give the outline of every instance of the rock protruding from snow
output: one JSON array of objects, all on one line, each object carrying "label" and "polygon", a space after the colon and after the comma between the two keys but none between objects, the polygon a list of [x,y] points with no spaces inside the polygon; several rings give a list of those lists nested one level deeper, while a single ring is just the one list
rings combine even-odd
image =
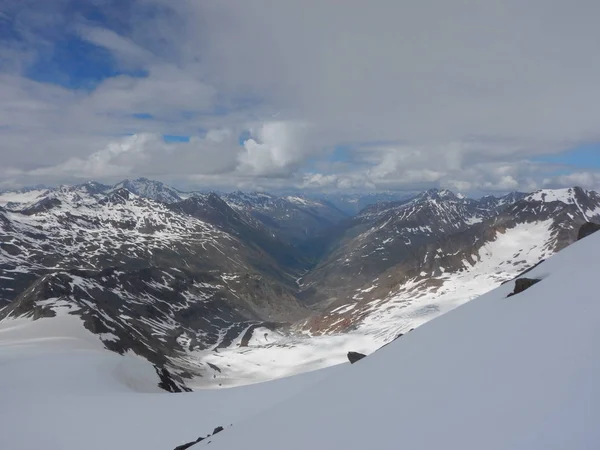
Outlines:
[{"label": "rock protruding from snow", "polygon": [[542,281],[540,279],[524,278],[519,278],[515,280],[515,287],[513,292],[508,295],[508,297],[521,293],[528,289],[540,281]]},{"label": "rock protruding from snow", "polygon": [[578,233],[578,240],[580,240],[600,230],[600,224],[595,223],[591,222],[587,222],[581,226]]},{"label": "rock protruding from snow", "polygon": [[219,426],[214,429],[212,434],[210,434],[205,437],[201,437],[197,438],[197,440],[178,446],[173,450],[185,450],[206,439],[219,433],[223,431],[225,429],[221,426]]},{"label": "rock protruding from snow", "polygon": [[206,438],[200,437],[196,440],[176,447],[175,448],[174,450],[185,450],[200,442],[204,440]]},{"label": "rock protruding from snow", "polygon": [[348,360],[349,360],[351,364],[353,364],[357,362],[366,357],[366,355],[358,352],[351,351],[347,353]]}]

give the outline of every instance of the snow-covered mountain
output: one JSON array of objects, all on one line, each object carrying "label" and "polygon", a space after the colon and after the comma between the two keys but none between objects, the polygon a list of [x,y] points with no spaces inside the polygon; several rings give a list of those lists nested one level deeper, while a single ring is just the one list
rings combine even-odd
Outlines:
[{"label": "snow-covered mountain", "polygon": [[181,376],[201,375],[218,369],[217,365],[209,366],[198,360],[188,364],[188,353],[227,346],[242,339],[245,332],[259,326],[269,328],[294,321],[306,315],[305,309],[294,296],[295,280],[303,265],[290,254],[281,254],[289,247],[260,228],[254,228],[217,197],[211,204],[211,196],[194,211],[185,210],[189,200],[169,205],[140,197],[123,188],[104,194],[93,193],[85,186],[58,188],[16,210],[0,209],[0,280],[0,317],[52,317],[65,310],[82,318],[87,329],[98,334],[107,347],[120,353],[132,350],[162,368],[168,368]]},{"label": "snow-covered mountain", "polygon": [[139,178],[134,180],[123,180],[108,190],[108,192],[124,189],[139,196],[160,202],[167,203],[174,203],[180,201],[187,196],[186,194],[161,182],[156,181],[145,178]]},{"label": "snow-covered mountain", "polygon": [[[346,219],[348,215],[326,200],[297,195],[277,196],[265,193],[236,191],[231,193],[217,195],[241,215],[259,222],[280,238],[294,244],[300,244],[308,238],[322,232]],[[10,192],[0,192],[0,206],[10,210],[21,210],[26,206],[49,196],[58,191],[77,190],[93,195],[109,194],[123,189],[143,198],[166,204],[175,204],[193,198],[206,199],[211,192],[184,192],[161,182],[141,177],[133,180],[126,179],[112,186],[102,184],[93,181],[74,186],[61,186],[57,188],[49,188],[41,187]]]},{"label": "snow-covered mountain", "polygon": [[33,202],[47,194],[51,190],[43,187],[32,189],[25,189],[14,191],[8,191],[0,192],[0,207],[17,208],[21,205]]},{"label": "snow-covered mountain", "polygon": [[330,204],[298,196],[278,197],[259,193],[197,194],[175,201],[149,199],[161,192],[160,185],[138,179],[137,195],[124,187],[115,188],[93,183],[25,193],[5,193],[0,211],[0,309],[0,319],[75,316],[110,349],[120,353],[133,352],[151,362],[176,388],[235,385],[275,378],[342,362],[346,358],[340,347],[368,353],[409,330],[493,288],[575,241],[580,224],[600,219],[600,198],[597,193],[577,188],[475,200],[444,190],[431,190],[405,200],[372,204],[350,220]]},{"label": "snow-covered mountain", "polygon": [[596,192],[576,188],[559,192],[553,197],[534,193],[528,196],[513,195],[502,200],[505,206],[498,211],[482,206],[477,201],[456,196],[448,191],[428,191],[407,202],[374,205],[362,211],[333,245],[333,249],[321,263],[302,279],[303,294],[322,314],[309,320],[307,325],[311,332],[330,332],[360,328],[375,321],[378,325],[368,331],[377,334],[386,333],[388,339],[407,328],[390,311],[405,314],[408,307],[430,301],[431,307],[419,314],[435,315],[449,303],[462,302],[481,294],[558,251],[576,240],[579,227],[589,220],[600,221],[600,198]]},{"label": "snow-covered mountain", "polygon": [[499,212],[500,210],[525,198],[528,194],[520,192],[512,192],[501,197],[496,197],[492,195],[485,196],[480,199],[478,203],[480,208],[484,210],[495,212]]},{"label": "snow-covered mountain", "polygon": [[[422,264],[431,246],[435,254],[444,249],[440,248],[448,237],[470,230],[476,232],[484,227],[472,227],[496,215],[496,210],[488,208],[477,201],[457,195],[447,190],[432,189],[407,200],[395,202],[381,202],[364,209],[354,218],[332,244],[332,250],[316,269],[304,279],[304,284],[309,287],[316,283],[319,287],[318,295],[323,299],[347,298],[355,295],[349,291],[359,289],[380,275],[402,263],[417,265]],[[326,289],[330,284],[333,291]]]},{"label": "snow-covered mountain", "polygon": [[[82,327],[80,319],[63,311],[55,317],[35,320],[11,317],[0,322],[0,366],[2,370],[0,413],[0,448],[27,450],[34,448],[57,450],[124,448],[163,450],[190,443],[191,448],[267,450],[291,449],[396,449],[400,447],[431,449],[597,449],[600,439],[597,419],[600,415],[599,363],[595,355],[600,333],[600,304],[597,300],[596,263],[600,248],[600,233],[595,233],[554,255],[523,276],[540,281],[521,293],[509,297],[518,283],[510,282],[402,336],[354,365],[346,364],[288,378],[233,389],[203,390],[167,396],[156,391],[160,376],[150,364],[129,352],[122,356],[105,350],[101,341]],[[329,347],[340,353],[357,349],[346,345]]]}]

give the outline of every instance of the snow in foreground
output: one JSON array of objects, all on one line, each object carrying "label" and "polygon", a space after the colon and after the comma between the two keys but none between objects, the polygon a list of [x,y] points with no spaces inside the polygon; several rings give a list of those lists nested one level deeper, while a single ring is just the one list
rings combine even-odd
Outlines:
[{"label": "snow in foreground", "polygon": [[[600,448],[600,359],[596,348],[600,338],[600,304],[596,279],[600,240],[599,232],[567,248],[526,275],[544,279],[521,294],[506,299],[514,284],[507,284],[416,329],[352,366],[347,364],[276,381],[237,388],[179,394],[153,393],[156,380],[152,367],[133,356],[121,356],[104,351],[100,343],[85,333],[78,335],[79,320],[68,316],[33,321],[3,321],[0,330],[0,449],[169,449],[211,432],[214,427],[222,425],[226,429],[210,439],[210,450],[377,449],[583,449]],[[208,439],[191,448],[200,449],[208,445]]]},{"label": "snow in foreground", "polygon": [[122,356],[105,350],[99,339],[84,329],[78,317],[65,315],[58,317],[33,321],[22,319],[3,321],[0,326],[0,450],[22,450],[40,449],[55,450],[156,449],[168,450],[212,432],[215,427],[229,425],[255,414],[300,391],[327,375],[326,370],[282,380],[240,388],[211,390],[182,394],[169,394],[157,388],[158,378],[152,366],[142,359],[132,355]]}]

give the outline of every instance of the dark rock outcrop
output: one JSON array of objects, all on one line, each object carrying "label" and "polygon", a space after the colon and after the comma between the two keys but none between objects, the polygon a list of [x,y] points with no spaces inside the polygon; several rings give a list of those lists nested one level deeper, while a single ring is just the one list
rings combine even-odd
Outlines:
[{"label": "dark rock outcrop", "polygon": [[351,364],[353,364],[362,359],[366,357],[367,356],[361,353],[351,351],[347,353],[348,360],[349,360]]},{"label": "dark rock outcrop", "polygon": [[520,278],[516,280],[515,281],[515,286],[514,291],[507,296],[508,297],[521,293],[540,281],[542,281],[540,279],[524,278]]},{"label": "dark rock outcrop", "polygon": [[154,367],[160,379],[158,386],[166,391],[173,393],[184,392],[189,392],[192,390],[182,385],[178,385],[173,378],[169,371],[165,368]]},{"label": "dark rock outcrop", "polygon": [[208,435],[205,437],[200,437],[195,441],[190,442],[176,447],[175,448],[174,450],[185,450],[202,441],[223,431],[225,429],[221,426],[219,426],[214,429],[213,433]]},{"label": "dark rock outcrop", "polygon": [[50,197],[49,198],[45,198],[41,200],[34,205],[28,208],[21,210],[21,214],[27,215],[28,216],[36,214],[42,213],[56,207],[60,206],[63,203],[58,199]]},{"label": "dark rock outcrop", "polygon": [[185,450],[191,447],[197,443],[200,442],[206,438],[200,437],[195,441],[194,441],[175,447],[175,449],[173,450]]},{"label": "dark rock outcrop", "polygon": [[600,230],[600,224],[595,223],[591,222],[586,222],[581,226],[579,230],[577,239],[580,240]]}]

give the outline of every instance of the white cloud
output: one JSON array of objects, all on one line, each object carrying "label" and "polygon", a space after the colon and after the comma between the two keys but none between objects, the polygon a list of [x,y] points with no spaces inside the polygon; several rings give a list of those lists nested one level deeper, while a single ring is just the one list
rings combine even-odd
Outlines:
[{"label": "white cloud", "polygon": [[111,30],[87,25],[78,26],[79,35],[86,40],[112,51],[121,61],[128,65],[132,65],[146,63],[151,63],[155,59],[152,53],[134,43],[131,40],[119,35]]},{"label": "white cloud", "polygon": [[174,180],[184,181],[207,175],[230,173],[236,168],[239,146],[235,144],[234,133],[229,130],[210,130],[204,137],[194,137],[187,143],[166,143],[160,135],[145,133],[128,136],[111,141],[102,148],[84,157],[75,156],[54,164],[28,170],[6,167],[0,170],[0,177],[3,175],[12,179],[20,178],[28,183],[50,183],[79,181],[89,179],[115,181],[121,178],[153,175]]},{"label": "white cloud", "polygon": [[36,169],[23,173],[25,176],[52,179],[76,178],[87,179],[100,179],[113,176],[118,177],[129,175],[135,165],[140,164],[145,157],[146,146],[152,141],[156,139],[155,135],[143,134],[130,136],[118,141],[112,142],[105,148],[94,152],[86,158],[72,157],[61,163]]},{"label": "white cloud", "polygon": [[[600,4],[590,1],[534,0],[525,3],[515,0],[475,5],[467,0],[344,1],[343,8],[334,0],[292,0],[277,3],[269,0],[193,1],[137,0],[128,15],[106,10],[107,17],[119,16],[120,33],[73,18],[27,8],[12,0],[0,22],[21,10],[23,45],[3,46],[0,55],[0,123],[3,184],[10,178],[113,176],[126,173],[174,179],[256,186],[292,185],[329,188],[407,188],[443,185],[462,190],[502,191],[572,183],[591,185],[599,183],[593,171],[557,176],[551,174],[563,168],[528,162],[536,155],[555,153],[583,143],[600,141],[596,118],[600,116],[600,61],[593,57],[600,34],[595,22],[600,12]],[[44,52],[52,49],[52,37],[38,31],[49,24],[78,32],[82,38],[111,52],[122,70],[141,69],[149,75],[143,78],[122,75],[105,80],[92,91],[75,91],[32,81],[18,75],[29,65],[37,44],[43,43]],[[168,145],[161,141],[162,133],[193,136],[189,144]],[[347,149],[344,161],[335,160],[331,150],[342,143]],[[128,144],[120,136],[135,133],[144,143]],[[152,120],[135,120],[135,113],[151,114]],[[240,146],[237,138],[246,130],[251,134]],[[128,145],[130,150],[114,153]]]},{"label": "white cloud", "polygon": [[599,190],[600,186],[600,172],[584,171],[581,171],[570,174],[560,175],[544,179],[543,185],[549,187],[567,187],[578,186],[583,188]]},{"label": "white cloud", "polygon": [[240,164],[238,169],[241,173],[262,176],[275,176],[288,175],[308,156],[313,153],[306,139],[307,125],[300,123],[277,121],[263,123],[250,129],[250,137],[243,142],[244,151],[240,154],[239,159]]}]

